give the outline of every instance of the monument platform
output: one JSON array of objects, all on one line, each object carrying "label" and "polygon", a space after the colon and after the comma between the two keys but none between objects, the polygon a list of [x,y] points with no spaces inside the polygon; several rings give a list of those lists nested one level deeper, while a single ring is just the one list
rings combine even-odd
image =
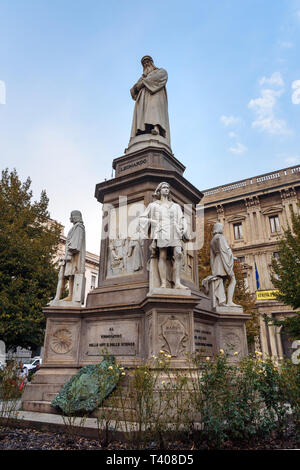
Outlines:
[{"label": "monument platform", "polygon": [[[157,283],[158,276],[157,265],[150,255],[150,239],[141,244],[131,240],[130,236],[124,239],[120,238],[117,231],[111,236],[112,213],[118,221],[123,216],[129,223],[149,204],[157,184],[162,181],[168,182],[172,189],[172,198],[182,206],[187,203],[192,207],[190,225],[195,228],[195,207],[202,197],[202,193],[183,177],[184,166],[165,148],[147,147],[114,160],[115,177],[96,186],[95,196],[103,205],[103,227],[100,258],[99,285],[88,294],[86,306],[66,306],[64,302],[48,306],[44,310],[47,321],[45,337],[43,364],[32,382],[26,387],[23,398],[23,410],[57,412],[51,406],[51,400],[65,382],[83,366],[101,362],[104,353],[110,353],[116,357],[117,362],[129,370],[159,354],[161,350],[171,356],[171,366],[177,368],[187,368],[187,355],[198,353],[211,357],[221,348],[239,353],[231,358],[235,361],[247,353],[245,322],[249,317],[239,308],[214,308],[211,299],[199,290],[197,253],[190,250],[184,251],[184,261],[181,268],[181,281],[187,289],[175,289],[171,286],[162,290]],[[128,199],[125,207],[119,204],[119,195]]]}]

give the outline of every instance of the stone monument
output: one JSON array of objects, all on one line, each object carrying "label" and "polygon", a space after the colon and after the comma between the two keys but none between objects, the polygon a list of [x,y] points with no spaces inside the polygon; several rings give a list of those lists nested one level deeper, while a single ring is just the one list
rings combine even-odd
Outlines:
[{"label": "stone monument", "polygon": [[[245,322],[250,317],[244,314],[241,308],[233,305],[229,294],[226,305],[217,305],[210,292],[205,293],[199,288],[197,252],[192,242],[196,229],[197,205],[203,197],[202,193],[183,176],[185,167],[173,154],[171,149],[166,89],[167,71],[154,66],[153,60],[145,55],[142,59],[143,74],[130,91],[135,102],[133,122],[129,144],[124,155],[113,160],[114,177],[96,185],[95,196],[103,208],[102,229],[98,286],[88,293],[85,307],[70,300],[61,299],[61,286],[55,299],[44,311],[47,320],[45,336],[43,364],[31,383],[27,385],[23,397],[23,410],[54,412],[51,402],[64,384],[83,367],[99,363],[106,354],[115,355],[117,363],[129,370],[145,361],[150,361],[162,351],[169,354],[172,368],[188,368],[187,354],[199,353],[211,357],[221,348],[225,350],[233,345],[238,355],[233,356],[235,360],[247,353]],[[215,265],[222,265],[215,253]],[[223,279],[224,272],[213,276]],[[222,243],[220,233],[218,244]],[[221,304],[225,298],[219,297]]]},{"label": "stone monument", "polygon": [[153,60],[150,56],[146,55],[141,60],[143,68],[143,74],[136,83],[130,90],[131,96],[135,103],[131,133],[129,145],[127,151],[137,150],[148,144],[165,148],[170,152],[170,135],[168,111],[168,103],[166,85],[168,78],[167,70],[155,66]]},{"label": "stone monument", "polygon": [[[58,279],[57,289],[55,298],[51,301],[49,305],[72,306],[79,306],[84,303],[85,287],[85,260],[86,254],[85,229],[80,211],[75,210],[71,212],[70,221],[73,225],[68,234],[66,241],[65,256],[60,259],[60,269]],[[63,292],[67,282],[69,287],[69,292],[68,296],[62,299]]]},{"label": "stone monument", "polygon": [[162,182],[157,187],[154,194],[155,201],[150,203],[144,213],[140,216],[141,234],[144,239],[148,238],[149,224],[151,228],[151,255],[149,273],[149,295],[155,294],[182,295],[191,295],[191,291],[180,282],[181,274],[183,251],[183,243],[188,240],[187,224],[179,204],[175,203],[171,200],[170,189],[170,185],[166,182]]},{"label": "stone monument", "polygon": [[[207,277],[202,281],[202,285],[206,294],[211,295],[212,299],[213,307],[218,308],[220,312],[220,307],[224,307],[226,308],[231,307],[241,309],[241,307],[233,303],[233,298],[236,282],[234,271],[234,257],[231,249],[224,235],[224,227],[222,223],[216,222],[213,227],[213,238],[210,247],[210,260],[212,275]],[[227,298],[226,300],[225,287],[225,281],[228,280],[229,282],[227,289]]]}]

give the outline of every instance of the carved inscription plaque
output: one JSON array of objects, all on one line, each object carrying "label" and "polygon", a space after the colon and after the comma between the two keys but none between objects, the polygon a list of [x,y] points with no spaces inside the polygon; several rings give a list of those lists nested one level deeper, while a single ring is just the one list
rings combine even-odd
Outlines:
[{"label": "carved inscription plaque", "polygon": [[215,335],[213,327],[209,325],[202,323],[198,321],[195,321],[194,330],[195,352],[202,355],[208,356],[212,356],[214,352],[215,346]]},{"label": "carved inscription plaque", "polygon": [[129,356],[136,355],[138,351],[138,323],[133,321],[124,321],[115,322],[115,321],[89,322],[87,329],[87,343],[86,356],[91,357],[102,356],[104,351],[115,356]]}]

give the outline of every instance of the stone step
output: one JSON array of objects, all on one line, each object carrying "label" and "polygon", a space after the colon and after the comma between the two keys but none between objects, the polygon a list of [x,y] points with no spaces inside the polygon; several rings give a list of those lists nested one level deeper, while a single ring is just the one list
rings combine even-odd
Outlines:
[{"label": "stone step", "polygon": [[[89,416],[90,417],[98,418],[100,420],[115,420],[124,421],[135,422],[137,418],[136,411],[127,409],[104,407],[106,408],[99,408],[93,411]],[[28,411],[42,413],[48,413],[52,414],[61,415],[62,413],[57,409],[52,406],[50,401],[27,401],[23,403],[23,410]]]},{"label": "stone step", "polygon": [[57,395],[59,391],[57,393],[53,392],[44,392],[43,395],[43,401],[49,402],[53,402],[52,401]]},{"label": "stone step", "polygon": [[[22,400],[23,401],[40,401],[44,400],[44,393],[53,393],[56,395],[61,390],[62,384],[38,384],[30,382],[26,384],[23,395]],[[50,400],[45,400],[48,401]]]},{"label": "stone step", "polygon": [[67,382],[73,375],[74,374],[42,374],[36,373],[33,377],[30,383],[35,384],[60,384],[60,387],[61,386]]},{"label": "stone step", "polygon": [[110,396],[105,400],[104,400],[101,406],[107,408],[105,407],[114,408],[121,408],[121,409],[125,408],[130,409],[134,408],[134,404],[133,400],[128,397],[114,396]]},{"label": "stone step", "polygon": [[92,412],[91,416],[99,419],[100,420],[113,420],[124,421],[135,422],[137,419],[137,415],[136,410],[132,409],[125,409],[113,407],[101,407],[99,408],[98,408]]},{"label": "stone step", "polygon": [[51,406],[51,402],[41,401],[28,401],[30,400],[22,402],[22,406],[23,410],[28,411],[43,413],[57,414],[61,414],[58,410]]}]

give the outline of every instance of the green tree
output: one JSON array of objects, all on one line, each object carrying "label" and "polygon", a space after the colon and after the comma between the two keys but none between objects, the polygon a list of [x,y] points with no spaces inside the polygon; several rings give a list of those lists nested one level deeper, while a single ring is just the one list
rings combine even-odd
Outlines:
[{"label": "green tree", "polygon": [[[274,286],[279,291],[276,295],[277,299],[285,304],[290,306],[295,310],[300,308],[300,215],[291,212],[292,222],[292,228],[288,227],[278,245],[278,259],[274,258],[272,261],[273,274],[271,278]],[[278,325],[282,325],[291,339],[300,339],[300,313],[296,311],[295,316],[287,318],[284,320],[274,322]]]},{"label": "green tree", "polygon": [[[250,314],[251,318],[246,323],[247,339],[249,346],[255,343],[255,338],[259,333],[259,323],[258,314],[255,305],[255,298],[245,286],[243,273],[241,264],[239,261],[235,261],[234,266],[234,271],[236,279],[236,286],[233,301],[243,307],[244,312]],[[210,259],[210,243],[213,237],[213,224],[207,222],[205,223],[204,240],[203,247],[198,252],[198,264],[199,280],[200,288],[203,279],[211,274]]]},{"label": "green tree", "polygon": [[39,201],[32,201],[31,181],[28,177],[25,182],[21,182],[15,170],[11,171],[4,169],[0,182],[0,321],[0,337],[9,349],[19,346],[34,349],[43,343],[45,320],[42,309],[55,294],[57,279],[57,270],[53,263],[53,259],[58,247],[60,228],[58,224],[50,222],[49,213],[47,209],[49,201],[45,191],[42,191]]}]

